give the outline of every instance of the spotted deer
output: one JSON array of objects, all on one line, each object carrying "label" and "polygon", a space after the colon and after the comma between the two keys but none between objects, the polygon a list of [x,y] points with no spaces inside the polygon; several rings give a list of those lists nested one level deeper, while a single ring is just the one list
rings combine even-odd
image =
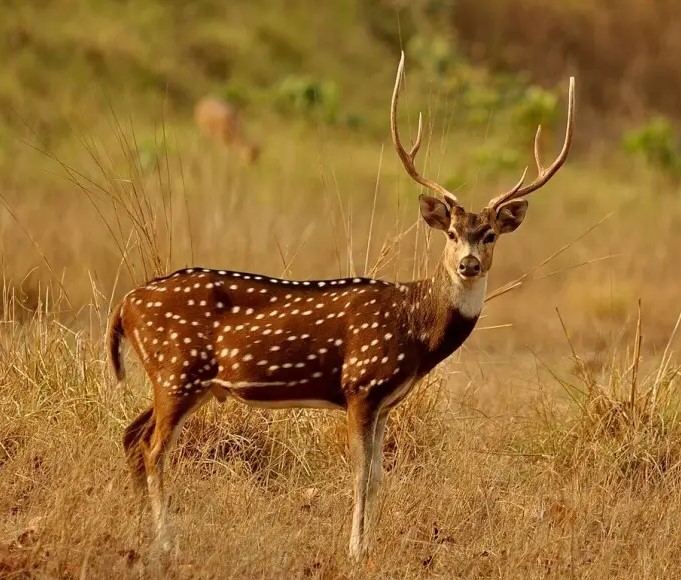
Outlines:
[{"label": "spotted deer", "polygon": [[247,137],[243,122],[242,115],[232,103],[215,97],[204,97],[196,104],[194,112],[195,121],[201,133],[219,143],[237,149],[249,164],[257,161],[261,149]]},{"label": "spotted deer", "polygon": [[128,293],[113,310],[108,337],[109,353],[117,379],[123,379],[120,349],[122,336],[128,338],[153,384],[153,404],[125,429],[124,446],[132,471],[143,485],[146,481],[157,535],[167,545],[162,475],[164,459],[187,417],[213,396],[221,402],[229,398],[254,406],[281,408],[303,407],[345,410],[347,414],[348,441],[354,477],[354,502],[349,553],[357,559],[366,554],[368,517],[381,477],[381,449],[388,415],[409,393],[417,382],[461,346],[474,328],[483,307],[494,248],[499,236],[514,231],[523,221],[529,203],[522,198],[543,186],[566,161],[572,138],[574,113],[574,79],[570,79],[566,136],[561,153],[547,169],[540,160],[540,129],[534,141],[538,178],[523,187],[525,174],[511,190],[492,199],[480,213],[469,213],[449,190],[419,174],[414,165],[422,135],[421,117],[415,143],[408,152],[401,144],[397,122],[397,104],[405,62],[402,54],[392,97],[391,130],[395,148],[408,174],[421,185],[443,196],[443,200],[421,194],[420,211],[427,224],[447,235],[443,256],[432,277],[402,284],[362,277],[301,282],[245,272],[189,268],[155,280]]}]

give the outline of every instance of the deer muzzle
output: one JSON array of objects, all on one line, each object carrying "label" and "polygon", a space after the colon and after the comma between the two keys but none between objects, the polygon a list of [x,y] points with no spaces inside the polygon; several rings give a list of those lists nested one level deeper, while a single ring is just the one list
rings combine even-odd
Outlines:
[{"label": "deer muzzle", "polygon": [[458,273],[462,278],[467,279],[474,278],[480,275],[482,270],[480,260],[476,257],[472,255],[468,255],[461,259],[458,266]]}]

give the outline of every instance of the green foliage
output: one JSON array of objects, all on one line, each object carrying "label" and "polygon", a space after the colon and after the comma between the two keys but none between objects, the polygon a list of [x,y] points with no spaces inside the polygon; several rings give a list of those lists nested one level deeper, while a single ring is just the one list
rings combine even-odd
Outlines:
[{"label": "green foliage", "polygon": [[502,101],[502,96],[493,86],[486,84],[476,84],[469,84],[464,90],[462,97],[462,103],[465,109],[467,122],[475,126],[486,125],[489,121],[490,115],[499,108]]},{"label": "green foliage", "polygon": [[443,180],[442,185],[451,192],[455,192],[459,189],[465,187],[468,181],[465,174],[462,172],[454,171]]},{"label": "green foliage", "polygon": [[441,36],[424,35],[416,34],[409,40],[407,50],[411,59],[415,61],[421,70],[424,71],[429,78],[442,80],[449,73],[457,68],[461,63],[462,59],[449,39]]},{"label": "green foliage", "polygon": [[644,125],[626,132],[623,138],[623,146],[628,153],[642,158],[653,167],[660,169],[670,174],[677,175],[681,174],[681,152],[676,134],[669,119],[659,116]]},{"label": "green foliage", "polygon": [[447,19],[453,24],[460,47],[493,70],[527,71],[535,81],[545,86],[555,81],[556,71],[578,70],[579,107],[581,111],[592,109],[606,122],[614,123],[633,109],[658,111],[675,119],[679,118],[678,95],[681,91],[681,70],[678,65],[678,44],[666,44],[678,40],[681,17],[681,3],[673,0],[621,0],[616,2],[603,0],[574,0],[549,2],[544,0],[454,0]]},{"label": "green foliage", "polygon": [[529,86],[523,92],[519,100],[511,107],[511,114],[514,128],[520,135],[524,137],[529,134],[534,134],[538,126],[546,127],[550,127],[554,125],[558,119],[560,114],[558,97],[552,92],[536,86]]},{"label": "green foliage", "polygon": [[350,129],[355,130],[360,130],[365,127],[367,122],[365,117],[361,115],[354,113],[349,113],[344,115],[341,121],[344,125]]},{"label": "green foliage", "polygon": [[337,84],[332,81],[319,81],[306,76],[291,75],[285,78],[277,88],[276,103],[283,112],[293,112],[308,117],[319,118],[325,122],[332,124],[337,122],[339,106],[339,90]]},{"label": "green foliage", "polygon": [[386,45],[393,51],[398,51],[403,47],[403,38],[411,38],[416,29],[413,10],[399,10],[399,27],[397,23],[397,10],[392,2],[375,0],[373,1],[360,1],[356,4],[359,18],[372,37]]},{"label": "green foliage", "polygon": [[240,107],[248,106],[255,98],[253,88],[243,83],[233,82],[223,87],[219,94],[220,97]]},{"label": "green foliage", "polygon": [[560,111],[558,99],[554,93],[529,84],[523,75],[491,74],[484,69],[474,66],[461,59],[447,80],[449,87],[458,94],[465,114],[465,121],[474,126],[488,125],[492,115],[508,118],[515,133],[534,132],[539,124],[550,127],[558,119]]},{"label": "green foliage", "polygon": [[508,147],[500,147],[495,145],[487,144],[477,148],[474,153],[475,164],[483,173],[489,176],[493,176],[516,168],[519,163],[519,154],[515,149]]}]

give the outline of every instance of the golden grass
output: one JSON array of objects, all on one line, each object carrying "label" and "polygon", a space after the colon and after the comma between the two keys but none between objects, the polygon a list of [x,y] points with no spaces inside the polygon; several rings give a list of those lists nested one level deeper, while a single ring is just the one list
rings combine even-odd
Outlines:
[{"label": "golden grass", "polygon": [[[231,404],[211,404],[191,419],[167,469],[172,521],[178,544],[171,568],[176,577],[408,577],[421,575],[512,577],[581,576],[604,577],[670,577],[678,570],[679,451],[681,443],[675,396],[660,397],[649,414],[634,416],[609,376],[618,365],[592,374],[594,384],[569,379],[565,368],[544,370],[541,361],[527,356],[499,359],[470,351],[444,368],[448,373],[421,386],[390,420],[385,450],[386,480],[380,499],[380,520],[370,568],[356,567],[346,558],[351,483],[346,460],[343,414],[305,411],[266,412]],[[5,516],[0,527],[0,569],[7,578],[23,574],[53,577],[153,577],[166,575],[149,548],[150,536],[125,471],[120,439],[123,428],[147,402],[139,372],[120,390],[111,389],[101,345],[45,316],[24,324],[7,323],[2,338],[3,389],[0,393],[0,409],[5,418],[0,429],[0,509]],[[649,360],[650,379],[640,380],[642,397],[659,383],[672,395],[677,373],[668,366],[659,376],[656,360]],[[632,373],[626,367],[618,381],[625,384]]]}]

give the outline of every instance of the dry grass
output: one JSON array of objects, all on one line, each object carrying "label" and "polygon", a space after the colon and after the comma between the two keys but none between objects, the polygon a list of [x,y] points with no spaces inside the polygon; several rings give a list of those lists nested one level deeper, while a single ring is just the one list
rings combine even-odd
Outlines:
[{"label": "dry grass", "polygon": [[[356,568],[346,557],[351,488],[342,415],[328,412],[270,412],[212,403],[191,420],[168,468],[172,520],[178,544],[171,570],[176,577],[525,577],[661,577],[677,573],[679,544],[675,523],[680,506],[678,396],[672,345],[661,354],[672,333],[674,316],[651,317],[644,308],[642,358],[634,413],[631,408],[632,358],[626,347],[636,333],[633,303],[616,315],[604,308],[601,329],[589,324],[589,296],[600,280],[612,278],[611,295],[616,295],[620,276],[643,293],[654,292],[664,302],[665,293],[649,288],[634,265],[636,257],[627,253],[619,262],[607,262],[607,275],[586,268],[537,282],[494,300],[481,328],[516,322],[516,328],[480,330],[465,348],[393,415],[386,443],[387,475],[380,502],[381,516],[370,568]],[[123,428],[149,402],[138,370],[121,390],[111,388],[100,340],[114,286],[116,295],[166,262],[182,263],[193,250],[200,263],[305,275],[337,273],[363,263],[368,216],[339,207],[335,191],[291,201],[240,196],[229,180],[219,197],[206,198],[204,180],[217,180],[225,174],[209,160],[189,160],[202,166],[192,182],[171,190],[162,173],[136,177],[125,160],[117,171],[134,177],[117,187],[113,168],[98,162],[90,181],[76,175],[73,180],[94,196],[99,182],[101,195],[89,208],[81,190],[78,204],[64,209],[63,222],[80,226],[70,237],[55,237],[48,219],[41,230],[25,218],[29,203],[15,204],[17,220],[29,224],[34,238],[15,259],[31,257],[37,244],[56,272],[59,252],[74,253],[89,273],[64,275],[54,292],[33,286],[30,311],[19,295],[23,287],[7,283],[3,308],[0,458],[1,572],[8,577],[151,577],[167,575],[149,549],[149,534],[127,477],[120,441]],[[497,268],[509,280],[566,245],[570,263],[614,251],[603,227],[617,237],[626,215],[611,220],[582,238],[587,225],[563,219],[558,228],[565,243],[539,243],[546,223],[531,214],[523,235],[503,241]],[[377,208],[370,254],[384,265],[382,275],[424,270],[423,245],[408,233],[393,244],[395,232],[383,214],[396,211],[389,205]],[[552,308],[558,303],[565,314],[569,346]],[[171,196],[175,226],[172,252],[167,228]],[[186,210],[200,226],[186,237]],[[579,279],[579,309],[568,305]],[[558,206],[575,203],[575,194],[552,200]],[[537,198],[548,220],[552,211],[546,198]],[[402,229],[409,229],[412,213],[402,211]],[[61,285],[80,312],[67,308]],[[139,249],[144,240],[156,239],[153,249]],[[538,272],[563,268],[553,260]],[[653,306],[669,311],[675,299]],[[174,160],[169,156],[163,162],[172,174]],[[135,208],[148,203],[135,223]]]},{"label": "dry grass", "polygon": [[[681,498],[679,463],[681,440],[676,411],[676,370],[665,362],[661,373],[657,359],[644,361],[651,377],[639,381],[641,397],[663,384],[665,393],[647,413],[630,414],[627,395],[617,390],[631,378],[631,368],[612,380],[618,362],[601,372],[576,367],[586,378],[570,381],[565,369],[542,370],[542,362],[526,355],[502,364],[478,353],[474,363],[469,355],[445,367],[456,374],[423,385],[391,419],[386,445],[387,477],[380,501],[381,517],[370,569],[356,568],[346,559],[350,490],[342,415],[323,412],[271,412],[252,410],[230,403],[222,407],[212,403],[191,420],[168,468],[172,519],[179,545],[171,563],[173,577],[410,577],[418,575],[456,577],[663,577],[678,573],[679,540],[675,525]],[[100,343],[63,327],[49,316],[23,324],[7,322],[2,340],[3,389],[0,398],[3,421],[0,433],[1,538],[0,569],[5,577],[152,577],[165,574],[148,548],[149,536],[125,471],[120,439],[123,428],[147,402],[139,374],[120,390],[110,388]]]}]

